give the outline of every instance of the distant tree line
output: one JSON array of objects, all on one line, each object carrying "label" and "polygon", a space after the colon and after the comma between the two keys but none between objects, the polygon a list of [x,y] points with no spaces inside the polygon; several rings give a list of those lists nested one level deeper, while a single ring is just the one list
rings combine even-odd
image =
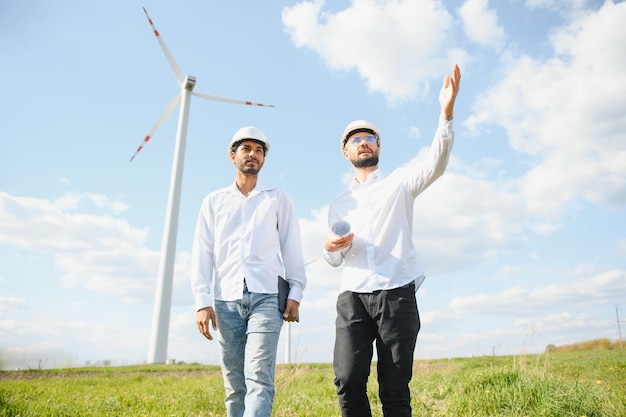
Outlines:
[{"label": "distant tree line", "polygon": [[607,338],[600,338],[602,339],[597,339],[579,342],[565,345],[557,346],[553,344],[546,346],[545,351],[546,353],[553,352],[571,352],[578,351],[601,350],[605,350],[622,349],[623,347],[622,343],[618,340],[612,341]]}]

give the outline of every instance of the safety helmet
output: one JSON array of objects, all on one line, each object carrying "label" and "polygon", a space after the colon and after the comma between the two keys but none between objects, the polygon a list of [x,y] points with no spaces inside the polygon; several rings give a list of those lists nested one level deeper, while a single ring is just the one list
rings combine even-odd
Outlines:
[{"label": "safety helmet", "polygon": [[368,132],[375,135],[379,144],[380,138],[380,133],[377,127],[371,123],[365,120],[355,120],[347,125],[343,133],[341,140],[341,147],[343,151],[348,138],[353,134],[359,132]]},{"label": "safety helmet", "polygon": [[240,142],[247,139],[256,141],[262,144],[264,148],[264,156],[269,152],[270,144],[265,135],[263,131],[255,127],[250,126],[241,128],[235,133],[230,142],[228,148],[228,152],[235,152],[236,149]]}]

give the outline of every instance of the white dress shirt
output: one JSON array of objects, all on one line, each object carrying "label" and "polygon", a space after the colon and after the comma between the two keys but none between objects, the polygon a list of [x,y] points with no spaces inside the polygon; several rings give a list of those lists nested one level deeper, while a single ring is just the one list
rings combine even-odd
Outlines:
[{"label": "white dress shirt", "polygon": [[369,174],[365,183],[361,184],[355,178],[349,188],[335,197],[330,203],[328,220],[330,225],[339,220],[345,220],[349,222],[355,235],[351,246],[341,251],[329,252],[324,249],[324,257],[331,266],[344,265],[340,287],[340,292],[349,291],[364,293],[401,287],[415,280],[417,290],[425,278],[412,239],[413,209],[415,198],[444,173],[454,140],[453,122],[440,119],[427,159],[412,165],[407,164],[386,175],[379,169]]},{"label": "white dress shirt", "polygon": [[286,192],[279,188],[268,186],[259,181],[247,197],[241,193],[234,182],[229,186],[213,192],[204,198],[199,213],[192,249],[191,274],[191,284],[197,310],[213,305],[215,299],[227,301],[242,299],[244,279],[250,292],[272,294],[278,293],[278,276],[284,277],[290,284],[289,298],[300,302],[306,281],[299,222],[292,200]]}]

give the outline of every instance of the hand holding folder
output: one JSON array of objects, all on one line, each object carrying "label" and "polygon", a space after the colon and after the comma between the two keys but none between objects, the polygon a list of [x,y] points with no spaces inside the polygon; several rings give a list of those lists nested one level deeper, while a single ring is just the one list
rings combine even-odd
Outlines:
[{"label": "hand holding folder", "polygon": [[[284,313],[286,309],[287,303],[290,287],[288,281],[282,277],[278,275],[278,286],[279,308],[280,313]],[[295,320],[299,322],[299,316]]]}]

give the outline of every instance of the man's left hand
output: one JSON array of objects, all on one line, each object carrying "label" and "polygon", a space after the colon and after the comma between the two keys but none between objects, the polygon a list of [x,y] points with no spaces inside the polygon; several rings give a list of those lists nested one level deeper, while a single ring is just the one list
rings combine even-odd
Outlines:
[{"label": "man's left hand", "polygon": [[299,321],[299,304],[296,300],[288,299],[284,314],[283,315],[283,320],[289,322]]}]

